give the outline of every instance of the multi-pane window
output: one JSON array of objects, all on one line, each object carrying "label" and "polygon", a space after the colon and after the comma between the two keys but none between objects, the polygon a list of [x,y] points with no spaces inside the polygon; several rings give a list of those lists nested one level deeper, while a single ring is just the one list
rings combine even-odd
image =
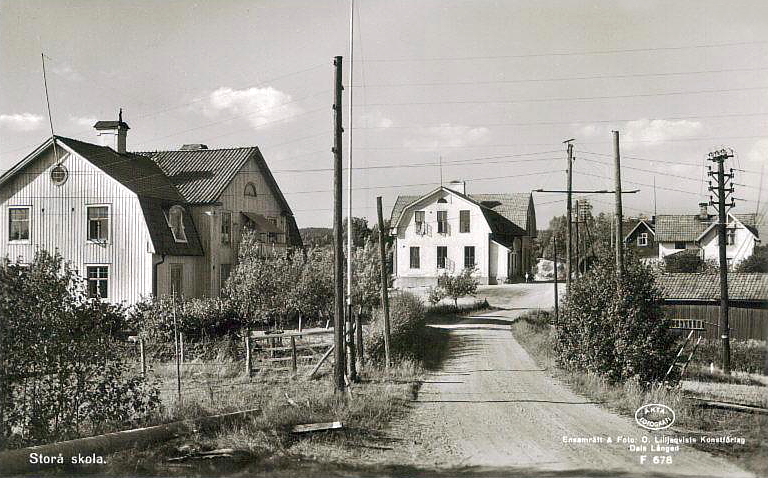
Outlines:
[{"label": "multi-pane window", "polygon": [[88,206],[87,210],[88,230],[87,237],[88,241],[105,242],[109,239],[109,206]]},{"label": "multi-pane window", "polygon": [[410,247],[410,269],[420,269],[420,251],[419,247]]},{"label": "multi-pane window", "polygon": [[414,218],[415,226],[417,234],[425,234],[425,211],[415,211]]},{"label": "multi-pane window", "polygon": [[476,265],[475,258],[475,246],[464,246],[464,268],[471,268]]},{"label": "multi-pane window", "polygon": [[685,249],[686,247],[686,246],[685,242],[678,241],[674,243],[674,248],[677,249]]},{"label": "multi-pane window", "polygon": [[437,219],[438,233],[442,234],[446,234],[448,232],[448,228],[447,211],[437,211]]},{"label": "multi-pane window", "polygon": [[460,233],[470,233],[470,210],[460,210]]},{"label": "multi-pane window", "polygon": [[178,296],[183,295],[183,264],[170,264],[170,282],[171,292],[174,296]]},{"label": "multi-pane window", "polygon": [[178,242],[187,242],[183,219],[184,213],[183,207],[177,205],[172,207],[169,212],[168,221],[170,227],[175,241]]},{"label": "multi-pane window", "polygon": [[643,247],[647,246],[648,244],[648,233],[640,233],[638,236],[637,241],[637,245]]},{"label": "multi-pane window", "polygon": [[30,239],[30,207],[11,207],[9,210],[9,241],[26,241]]},{"label": "multi-pane window", "polygon": [[447,250],[447,246],[437,246],[437,267],[440,269],[446,269]]},{"label": "multi-pane window", "polygon": [[101,298],[103,299],[108,298],[108,291],[109,271],[108,266],[86,266],[87,278],[88,298]]},{"label": "multi-pane window", "polygon": [[726,232],[726,245],[735,245],[736,233],[735,229],[727,229]]},{"label": "multi-pane window", "polygon": [[232,221],[231,212],[221,212],[221,245],[231,245],[231,237]]}]

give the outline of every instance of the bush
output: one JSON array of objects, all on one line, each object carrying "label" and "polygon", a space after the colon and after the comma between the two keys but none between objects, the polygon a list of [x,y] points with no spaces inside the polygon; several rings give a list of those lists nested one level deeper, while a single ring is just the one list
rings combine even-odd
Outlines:
[{"label": "bush", "polygon": [[[244,325],[236,309],[230,300],[218,298],[194,298],[190,299],[176,299],[175,304],[176,324],[178,331],[184,335],[185,339],[195,341],[232,335],[238,332]],[[168,295],[163,297],[146,299],[134,305],[130,313],[131,321],[136,332],[146,339],[162,342],[174,342],[174,299]]]},{"label": "bush", "polygon": [[444,290],[446,295],[454,299],[454,305],[458,307],[458,298],[470,295],[475,295],[479,282],[474,276],[478,269],[474,268],[464,268],[459,275],[454,276],[446,273],[438,278],[438,285]]},{"label": "bush", "polygon": [[[731,340],[730,344],[731,356],[731,370],[750,373],[763,374],[765,369],[766,342],[757,340],[737,341]],[[711,341],[702,342],[697,349],[692,361],[706,367],[712,362],[718,367],[722,365],[722,349],[721,342],[717,340],[709,340]]]},{"label": "bush", "polygon": [[[421,300],[415,295],[406,292],[395,295],[390,301],[390,343],[392,360],[398,360],[406,358],[411,358],[418,355],[419,349],[426,346],[421,339],[421,332],[425,327],[425,316],[426,310]],[[384,329],[383,314],[382,309],[377,309],[370,325],[370,329],[365,338],[365,351],[373,361],[383,362],[385,357]]]},{"label": "bush", "polygon": [[749,273],[768,273],[768,245],[764,246],[755,246],[752,255],[738,264],[736,267],[736,272]]},{"label": "bush", "polygon": [[427,297],[428,301],[433,307],[443,299],[446,295],[445,291],[440,287],[434,287],[430,286],[427,290]]},{"label": "bush", "polygon": [[719,270],[716,262],[712,260],[703,260],[698,249],[691,249],[683,251],[663,257],[664,265],[664,272],[669,273],[695,273],[714,272]]},{"label": "bush", "polygon": [[0,345],[6,373],[0,376],[0,405],[4,412],[0,430],[11,448],[76,437],[86,433],[97,433],[118,424],[122,426],[144,420],[159,406],[159,391],[142,376],[135,373],[120,352],[128,323],[124,308],[86,297],[84,282],[60,256],[40,251],[28,267],[13,263],[0,266],[0,327],[3,331]]},{"label": "bush", "polygon": [[631,379],[646,382],[656,381],[663,377],[675,353],[675,338],[669,329],[669,321],[664,316],[661,307],[661,296],[655,284],[652,272],[632,256],[626,258],[625,275],[620,284],[616,278],[613,257],[604,254],[596,262],[594,266],[583,278],[572,283],[559,330],[555,349],[558,362],[565,369],[599,373],[611,382],[625,382]]}]

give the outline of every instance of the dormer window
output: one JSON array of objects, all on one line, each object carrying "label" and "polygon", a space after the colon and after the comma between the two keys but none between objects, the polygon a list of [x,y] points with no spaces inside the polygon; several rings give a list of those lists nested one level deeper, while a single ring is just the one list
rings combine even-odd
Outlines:
[{"label": "dormer window", "polygon": [[176,205],[169,210],[168,217],[168,223],[173,235],[175,242],[187,242],[183,221],[184,213],[185,212],[183,207]]},{"label": "dormer window", "polygon": [[250,182],[246,184],[244,191],[244,196],[251,197],[257,197],[257,193],[255,185]]}]

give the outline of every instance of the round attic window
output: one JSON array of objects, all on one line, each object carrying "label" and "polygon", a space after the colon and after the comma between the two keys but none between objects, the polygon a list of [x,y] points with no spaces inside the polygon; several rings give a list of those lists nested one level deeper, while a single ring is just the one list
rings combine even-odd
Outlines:
[{"label": "round attic window", "polygon": [[56,185],[61,185],[65,183],[68,177],[68,170],[62,164],[58,164],[51,170],[50,175],[51,181]]}]

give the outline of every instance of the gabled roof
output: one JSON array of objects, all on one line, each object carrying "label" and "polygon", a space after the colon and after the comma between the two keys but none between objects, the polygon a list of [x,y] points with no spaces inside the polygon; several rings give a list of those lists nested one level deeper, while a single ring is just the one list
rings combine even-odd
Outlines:
[{"label": "gabled roof", "polygon": [[631,229],[629,233],[625,235],[624,241],[627,242],[630,238],[640,226],[644,226],[648,230],[656,237],[653,224],[645,221],[646,220],[639,220],[635,226]]},{"label": "gabled roof", "polygon": [[[662,297],[668,300],[718,300],[720,296],[720,284],[719,273],[677,273],[673,274],[659,274],[655,280],[662,294]],[[729,300],[755,301],[766,301],[768,297],[768,273],[728,273]]]},{"label": "gabled roof", "polygon": [[186,150],[146,152],[135,153],[153,160],[169,178],[187,202],[192,203],[211,203],[215,202],[234,177],[252,156],[259,155],[257,147],[243,147],[245,148]]},{"label": "gabled roof", "polygon": [[[758,235],[756,228],[752,226],[756,221],[756,214],[740,214],[738,215],[729,213],[728,216],[732,219],[741,223],[756,239]],[[713,221],[710,226],[703,230],[700,234],[696,239],[697,242],[703,239],[705,235],[709,233],[711,230],[717,226],[717,222]]]},{"label": "gabled roof", "polygon": [[712,222],[712,217],[706,220],[701,219],[698,215],[656,215],[655,228],[656,240],[659,242],[695,242],[697,238]]},{"label": "gabled roof", "polygon": [[398,196],[392,210],[390,223],[394,227],[405,209],[412,204],[440,190],[454,194],[479,206],[493,233],[498,234],[505,234],[524,235],[528,227],[528,210],[531,199],[531,193],[491,194],[483,194],[467,195],[442,186],[422,196],[410,195]]},{"label": "gabled roof", "polygon": [[96,145],[65,137],[56,137],[59,141],[90,162],[139,196],[164,199],[183,203],[183,198],[161,168],[148,158],[130,153],[120,154],[108,147]]}]

